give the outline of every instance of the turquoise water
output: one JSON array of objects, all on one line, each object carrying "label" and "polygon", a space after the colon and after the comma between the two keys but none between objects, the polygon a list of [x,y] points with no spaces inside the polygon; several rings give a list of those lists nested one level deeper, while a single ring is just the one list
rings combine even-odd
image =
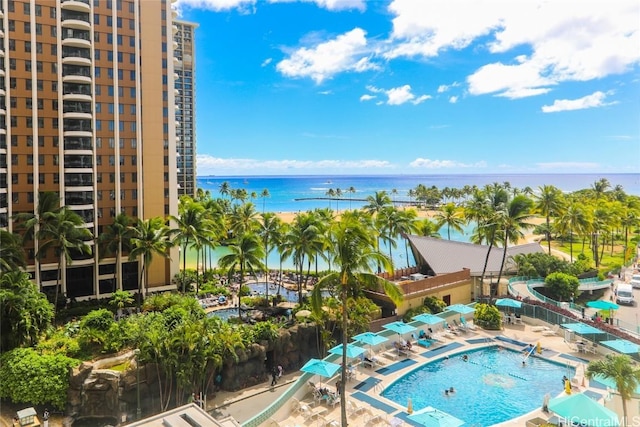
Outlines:
[{"label": "turquoise water", "polygon": [[[428,363],[400,378],[384,390],[382,396],[391,400],[402,406],[406,406],[410,397],[415,412],[430,405],[465,421],[465,426],[486,427],[518,417],[541,407],[546,393],[554,397],[563,391],[562,376],[572,377],[574,372],[573,368],[555,363],[536,357],[527,358],[526,366],[522,366],[523,355],[517,352],[496,347],[495,346],[468,352],[468,363],[462,360],[462,353],[449,358]],[[456,392],[447,396],[443,391],[453,386]]]},{"label": "turquoise water", "polygon": [[[522,189],[529,187],[534,190],[543,185],[553,185],[562,190],[567,192],[590,188],[597,181],[603,178],[607,179],[613,188],[619,184],[627,194],[640,195],[640,174],[472,174],[394,175],[344,176],[202,176],[197,178],[197,187],[210,191],[212,198],[222,197],[219,191],[221,183],[227,182],[232,189],[245,188],[250,195],[253,191],[258,196],[266,189],[271,193],[267,198],[257,197],[252,200],[259,212],[293,212],[304,211],[320,208],[328,208],[341,211],[360,207],[366,203],[354,199],[364,199],[378,191],[386,191],[395,202],[409,201],[408,192],[421,184],[428,188],[434,186],[441,190],[445,188],[462,188],[467,185],[482,187],[488,184],[508,182],[512,188]],[[341,189],[344,195],[338,200],[316,200],[325,197],[329,189]],[[345,192],[350,188],[355,188],[355,193]]]},{"label": "turquoise water", "polygon": [[238,317],[238,309],[236,308],[224,308],[226,309],[221,309],[213,311],[208,314],[208,316],[215,316],[220,318],[225,321],[232,317]]}]

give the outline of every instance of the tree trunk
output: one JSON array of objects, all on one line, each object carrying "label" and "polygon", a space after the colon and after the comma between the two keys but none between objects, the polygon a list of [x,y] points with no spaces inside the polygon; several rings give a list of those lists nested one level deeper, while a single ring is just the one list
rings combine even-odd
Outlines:
[{"label": "tree trunk", "polygon": [[[487,267],[490,254],[491,251],[494,243],[490,243],[485,258],[483,269],[480,280],[481,291],[484,295],[484,279],[486,272]],[[489,295],[490,297],[490,293],[489,291]]]},{"label": "tree trunk", "polygon": [[[342,366],[341,373],[340,398],[341,426],[346,427],[348,424],[346,406],[345,386],[347,381],[347,362],[348,324],[347,297],[347,283],[342,283],[341,289],[342,309]],[[341,282],[346,282],[342,277]]]}]

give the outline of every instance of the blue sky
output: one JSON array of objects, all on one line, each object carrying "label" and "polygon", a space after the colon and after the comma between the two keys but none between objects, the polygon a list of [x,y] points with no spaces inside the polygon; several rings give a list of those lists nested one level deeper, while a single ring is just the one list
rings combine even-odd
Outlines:
[{"label": "blue sky", "polygon": [[180,18],[200,24],[196,32],[196,87],[198,175],[371,174],[526,173],[639,173],[640,167],[640,4],[635,0],[587,1],[554,0],[538,1],[403,0],[375,1],[350,0],[177,0]]}]

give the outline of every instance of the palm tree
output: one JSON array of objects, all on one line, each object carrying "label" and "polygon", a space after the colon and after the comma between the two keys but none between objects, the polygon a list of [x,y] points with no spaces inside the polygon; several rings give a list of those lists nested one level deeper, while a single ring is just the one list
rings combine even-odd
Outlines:
[{"label": "palm tree", "polygon": [[572,202],[557,220],[556,225],[560,234],[568,233],[570,240],[570,262],[573,262],[573,237],[574,233],[583,234],[587,229],[590,223],[589,218],[585,210],[580,204]]},{"label": "palm tree", "polygon": [[623,420],[622,427],[626,427],[628,418],[627,413],[627,403],[640,385],[640,367],[634,364],[632,360],[629,356],[622,354],[612,355],[614,354],[607,354],[604,359],[591,361],[587,367],[585,375],[589,380],[596,376],[602,376],[612,380],[616,383],[616,388],[622,400],[623,414]]},{"label": "palm tree", "polygon": [[113,223],[105,227],[104,232],[98,236],[98,255],[99,259],[103,259],[106,255],[114,255],[116,263],[114,274],[114,287],[112,292],[118,290],[122,290],[121,262],[122,262],[120,255],[123,252],[129,252],[131,248],[130,240],[133,234],[131,227],[133,219],[124,213],[119,213],[114,219]]},{"label": "palm tree", "polygon": [[432,220],[428,218],[424,218],[416,221],[415,226],[415,233],[420,236],[430,237],[435,238],[441,238],[436,225]]},{"label": "palm tree", "polygon": [[[178,216],[170,216],[170,219],[177,224],[177,228],[170,230],[170,233],[176,236],[174,244],[181,245],[181,249],[183,261],[183,275],[182,292],[186,293],[186,268],[187,252],[190,246],[201,247],[203,242],[209,240],[211,229],[211,225],[206,212],[202,204],[193,200],[190,196],[185,195],[180,198],[178,209]],[[196,274],[196,292],[198,291],[199,283],[199,262],[200,250],[197,251]]]},{"label": "palm tree", "polygon": [[242,319],[241,312],[241,303],[242,289],[245,273],[248,270],[254,274],[256,270],[262,270],[264,267],[261,260],[264,256],[264,252],[261,244],[258,235],[254,233],[245,233],[234,238],[228,246],[230,252],[219,259],[218,264],[221,268],[227,270],[229,278],[231,279],[236,268],[240,271],[240,281],[238,295],[238,310],[239,318]]},{"label": "palm tree", "polygon": [[352,205],[351,206],[352,195],[356,193],[356,190],[354,186],[350,186],[346,191],[350,194],[349,199],[349,208],[351,211]]},{"label": "palm tree", "polygon": [[548,246],[548,253],[551,254],[551,233],[550,218],[553,216],[557,216],[562,212],[563,204],[562,191],[556,187],[551,185],[545,185],[538,188],[540,189],[539,194],[534,196],[536,212],[544,215],[546,223],[546,228],[545,232]]},{"label": "palm tree", "polygon": [[250,202],[248,203],[243,203],[239,205],[234,205],[229,216],[229,227],[235,237],[243,234],[257,231],[260,225],[259,214],[255,209],[255,205]]},{"label": "palm tree", "polygon": [[4,273],[17,270],[26,267],[25,255],[20,236],[12,233],[4,229],[0,229],[0,275]]},{"label": "palm tree", "polygon": [[[386,191],[378,191],[374,193],[374,195],[367,196],[366,200],[368,203],[362,207],[363,211],[371,215],[375,222],[376,219],[384,208],[391,206],[392,201]],[[376,249],[380,252],[380,240],[382,236],[381,230],[376,230],[377,235],[376,244]],[[380,271],[382,267],[378,266],[378,270]]]},{"label": "palm tree", "polygon": [[225,181],[221,183],[219,187],[219,193],[224,197],[225,197],[230,195],[232,190],[230,186],[229,182]]},{"label": "palm tree", "polygon": [[268,258],[270,252],[276,247],[283,237],[283,221],[273,213],[269,212],[270,213],[263,213],[261,227],[259,233],[262,240],[265,255],[264,256],[265,288],[266,298],[268,302],[269,279]]},{"label": "palm tree", "polygon": [[170,231],[162,217],[154,217],[146,220],[139,219],[133,227],[134,237],[131,238],[132,249],[129,255],[129,261],[137,260],[141,261],[142,265],[138,287],[138,294],[137,298],[138,304],[138,311],[140,311],[143,297],[142,288],[143,278],[145,281],[145,296],[148,291],[148,268],[156,254],[165,258],[169,258],[169,250],[171,246],[170,235]]},{"label": "palm tree", "polygon": [[[70,265],[73,259],[72,254],[79,253],[92,254],[92,248],[86,243],[93,238],[91,231],[84,227],[85,223],[79,215],[65,206],[60,209],[53,217],[51,221],[43,225],[38,234],[41,241],[39,252],[45,252],[51,247],[57,255],[58,263],[55,294],[54,301],[54,310],[57,309],[58,298],[63,265]],[[37,256],[41,256],[38,252]]]},{"label": "palm tree", "polygon": [[502,233],[501,240],[503,244],[503,253],[497,282],[499,285],[503,271],[506,258],[507,249],[509,242],[516,242],[524,236],[523,230],[529,229],[532,225],[526,222],[532,217],[533,200],[523,195],[516,195],[498,214],[498,223],[499,233]]},{"label": "palm tree", "polygon": [[[319,315],[322,311],[322,289],[331,286],[338,286],[341,304],[341,326],[343,351],[342,356],[342,366],[347,366],[347,357],[346,353],[349,334],[349,326],[348,299],[358,295],[363,288],[378,289],[382,288],[385,294],[398,306],[402,300],[401,292],[394,283],[387,281],[372,273],[372,269],[376,264],[385,266],[386,271],[392,272],[392,268],[390,260],[375,250],[375,243],[361,223],[351,217],[345,217],[332,227],[333,241],[335,245],[333,252],[333,263],[339,270],[323,277],[314,287],[311,297],[312,307],[315,315]],[[340,396],[341,402],[341,425],[346,427],[347,421],[345,386],[347,382],[346,369],[342,369],[341,374]]]},{"label": "palm tree", "polygon": [[286,258],[292,257],[297,276],[297,283],[299,303],[302,304],[303,277],[305,262],[314,259],[317,254],[322,252],[324,243],[317,218],[309,212],[304,213],[298,213],[289,227],[289,232],[285,235],[282,256]]},{"label": "palm tree", "polygon": [[439,228],[446,224],[447,230],[448,240],[451,240],[451,236],[450,233],[452,228],[456,231],[463,232],[464,219],[462,210],[456,207],[455,203],[447,203],[435,214],[434,218],[438,227]]},{"label": "palm tree", "polygon": [[265,211],[265,206],[266,198],[270,197],[270,194],[268,189],[266,188],[264,189],[263,189],[260,195],[260,196],[263,200],[263,207],[262,212],[264,215]]},{"label": "palm tree", "polygon": [[[20,213],[13,217],[18,222],[17,227],[20,230],[24,230],[23,237],[23,241],[33,240],[34,244],[34,248],[35,252],[43,257],[45,252],[40,250],[40,230],[48,224],[54,221],[55,216],[60,210],[60,198],[58,193],[52,192],[39,192],[38,197],[37,209],[35,213],[28,212]],[[41,258],[35,257],[36,267],[36,272],[40,280]]]},{"label": "palm tree", "polygon": [[126,305],[134,302],[134,299],[129,291],[117,290],[112,294],[111,301],[110,299],[109,303],[117,308],[118,319],[122,317],[122,310]]}]

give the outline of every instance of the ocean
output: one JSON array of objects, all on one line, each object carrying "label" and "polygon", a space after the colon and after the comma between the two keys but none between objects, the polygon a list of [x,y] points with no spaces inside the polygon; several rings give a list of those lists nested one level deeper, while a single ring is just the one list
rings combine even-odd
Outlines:
[{"label": "ocean", "polygon": [[[257,196],[253,201],[258,211],[275,212],[297,212],[329,207],[338,210],[360,207],[367,203],[353,199],[364,199],[378,191],[386,190],[394,201],[409,201],[408,191],[422,184],[428,188],[432,186],[439,188],[462,188],[466,185],[482,187],[487,184],[508,182],[511,187],[523,188],[529,187],[534,190],[543,185],[553,185],[563,191],[568,192],[589,188],[596,182],[604,178],[608,180],[612,188],[620,185],[626,193],[640,196],[640,174],[490,174],[474,175],[468,174],[444,175],[416,175],[304,176],[205,176],[196,178],[198,187],[210,191],[212,197],[221,197],[219,190],[222,183],[227,182],[232,189],[246,189],[249,194],[255,192]],[[326,198],[330,189],[340,189],[343,194],[339,201],[317,200],[317,198]],[[266,188],[269,192],[269,197],[263,198],[259,196]],[[355,193],[346,192],[350,188],[355,189]]]},{"label": "ocean", "polygon": [[[640,174],[528,174],[514,175],[494,174],[466,175],[404,175],[394,176],[380,175],[358,176],[207,176],[197,177],[198,188],[210,191],[212,198],[222,197],[219,191],[221,183],[227,182],[232,189],[244,189],[250,194],[254,191],[257,197],[252,200],[258,212],[302,212],[319,208],[330,208],[337,211],[359,208],[367,203],[362,200],[378,191],[386,190],[395,202],[409,201],[408,191],[421,184],[427,187],[435,186],[441,190],[446,187],[453,188],[461,188],[467,185],[482,187],[487,184],[508,182],[512,188],[522,188],[529,187],[535,190],[544,185],[553,185],[563,191],[568,192],[589,188],[596,182],[604,178],[608,180],[612,188],[620,185],[626,193],[640,196]],[[397,248],[392,250],[394,265],[399,268],[415,264],[411,252],[407,263],[404,242],[398,242]],[[451,240],[469,242],[473,226],[466,226],[461,233],[451,230]],[[340,188],[343,194],[340,200],[319,200],[327,197],[327,190]],[[279,265],[278,255],[273,251],[268,258],[269,269],[277,269]],[[214,264],[220,256],[227,253],[226,247],[219,247],[212,252]],[[187,262],[193,269],[196,259],[194,252],[189,250]],[[284,269],[294,269],[291,260],[286,260],[283,264]],[[321,259],[318,266],[321,271],[328,267]],[[447,238],[446,228],[440,230],[441,238]],[[259,197],[265,189],[269,191],[269,197]],[[352,186],[356,193],[346,192]],[[381,248],[385,254],[389,252],[386,248]]]}]

